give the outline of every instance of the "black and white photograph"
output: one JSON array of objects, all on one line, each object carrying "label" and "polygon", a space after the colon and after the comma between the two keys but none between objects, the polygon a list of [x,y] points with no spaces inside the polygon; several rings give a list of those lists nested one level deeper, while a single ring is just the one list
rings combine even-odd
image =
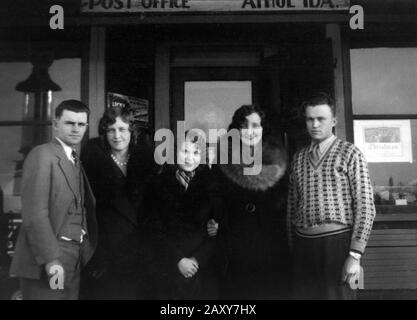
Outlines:
[{"label": "black and white photograph", "polygon": [[417,0],[2,0],[0,10],[0,300],[129,300],[152,305],[154,316],[181,316],[228,315],[253,316],[262,314],[262,303],[292,300],[417,300]]}]

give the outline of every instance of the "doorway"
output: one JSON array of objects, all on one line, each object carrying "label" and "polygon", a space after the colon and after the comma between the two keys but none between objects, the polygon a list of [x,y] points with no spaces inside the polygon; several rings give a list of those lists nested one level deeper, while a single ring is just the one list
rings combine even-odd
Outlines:
[{"label": "doorway", "polygon": [[333,94],[333,63],[331,45],[330,41],[325,40],[314,43],[282,43],[274,53],[266,56],[264,48],[260,47],[259,51],[252,55],[258,58],[250,60],[250,65],[232,66],[189,66],[175,66],[171,68],[171,91],[170,122],[171,128],[175,131],[177,121],[184,120],[186,124],[186,129],[199,128],[206,130],[212,128],[227,128],[231,121],[234,111],[244,104],[257,104],[265,111],[268,122],[268,133],[283,139],[289,152],[290,156],[309,142],[301,110],[301,102],[313,92],[324,91]]}]

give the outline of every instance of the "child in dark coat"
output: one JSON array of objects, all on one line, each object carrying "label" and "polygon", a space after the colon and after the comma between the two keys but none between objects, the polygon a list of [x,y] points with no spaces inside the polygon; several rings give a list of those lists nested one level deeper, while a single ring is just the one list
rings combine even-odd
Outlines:
[{"label": "child in dark coat", "polygon": [[216,202],[214,198],[215,187],[211,179],[211,172],[207,165],[201,164],[205,146],[201,136],[192,138],[187,137],[177,150],[177,165],[165,166],[161,174],[154,179],[148,189],[147,196],[147,211],[149,215],[147,231],[148,235],[148,272],[155,288],[154,299],[217,299],[216,261],[215,254],[216,238],[208,235],[206,228],[207,223],[212,216]]}]

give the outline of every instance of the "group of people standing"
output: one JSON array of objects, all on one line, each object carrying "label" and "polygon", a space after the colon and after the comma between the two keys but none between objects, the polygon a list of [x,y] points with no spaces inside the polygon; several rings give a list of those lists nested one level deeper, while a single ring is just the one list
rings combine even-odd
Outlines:
[{"label": "group of people standing", "polygon": [[[307,130],[311,137],[312,144],[297,152],[289,167],[287,154],[280,138],[269,132],[264,112],[254,105],[244,105],[235,111],[229,130],[236,129],[240,132],[240,144],[253,152],[262,151],[262,168],[258,174],[245,175],[246,161],[230,161],[242,158],[242,148],[235,149],[229,144],[227,163],[206,164],[206,141],[197,134],[187,134],[185,140],[175,146],[176,164],[159,166],[155,164],[153,148],[145,143],[138,143],[133,118],[127,108],[107,109],[99,124],[99,137],[90,140],[82,147],[80,160],[74,149],[81,141],[87,126],[88,108],[78,100],[63,101],[56,109],[54,125],[56,136],[50,143],[34,148],[25,160],[22,187],[22,225],[10,272],[20,278],[23,299],[313,299],[351,298],[353,291],[349,285],[359,274],[360,258],[365,249],[375,214],[372,189],[365,159],[354,145],[336,138],[332,133],[336,122],[333,99],[320,93],[304,103]],[[57,285],[61,276],[63,286]]]}]

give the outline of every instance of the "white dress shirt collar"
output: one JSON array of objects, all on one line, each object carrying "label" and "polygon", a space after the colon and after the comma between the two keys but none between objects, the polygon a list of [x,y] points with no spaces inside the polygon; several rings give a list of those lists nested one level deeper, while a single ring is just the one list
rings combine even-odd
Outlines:
[{"label": "white dress shirt collar", "polygon": [[[320,142],[319,141],[319,146],[320,154],[324,154],[332,143],[333,143],[336,138],[337,137],[333,134],[324,140]],[[313,146],[317,143],[313,143],[313,141],[310,146],[310,152],[313,148]]]},{"label": "white dress shirt collar", "polygon": [[68,159],[69,160],[73,163],[74,163],[74,161],[72,157],[72,151],[75,149],[73,149],[62,141],[62,140],[57,137],[56,136],[56,140],[61,144]]}]

